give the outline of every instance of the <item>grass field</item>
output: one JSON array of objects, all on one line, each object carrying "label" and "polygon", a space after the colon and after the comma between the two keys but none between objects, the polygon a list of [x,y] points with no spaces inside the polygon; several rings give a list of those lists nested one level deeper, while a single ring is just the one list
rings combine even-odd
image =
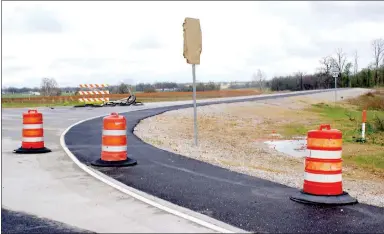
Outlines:
[{"label": "grass field", "polygon": [[2,103],[2,108],[14,108],[37,107],[44,107],[63,106],[73,106],[81,104],[80,102],[58,102],[46,103],[30,102],[32,103],[26,102],[14,102],[12,103]]},{"label": "grass field", "polygon": [[[289,138],[298,135],[306,135],[307,131],[315,129],[322,123],[332,123],[331,127],[342,131],[343,135],[343,158],[345,164],[352,167],[356,166],[365,168],[375,174],[378,174],[384,178],[384,90],[378,90],[377,91],[363,95],[357,98],[345,101],[337,105],[321,103],[312,105],[304,110],[303,115],[308,116],[313,116],[315,120],[312,120],[310,124],[305,125],[299,124],[287,124],[283,126],[283,135]],[[366,137],[366,142],[361,142],[361,134],[362,112],[363,108],[367,110]]]},{"label": "grass field", "polygon": [[35,96],[23,93],[16,93],[14,94],[2,94],[1,97],[4,98],[24,98],[33,97]]},{"label": "grass field", "polygon": [[[14,97],[2,98],[2,108],[28,107],[49,106],[71,106],[81,104],[81,103],[77,101],[80,98],[85,96],[69,96],[47,97]],[[152,102],[175,101],[192,100],[192,92],[156,92],[154,93],[136,93],[137,101],[145,103]],[[197,92],[197,99],[206,99],[211,98],[230,97],[256,95],[261,94],[261,92],[255,89],[243,89],[241,90],[227,90],[213,91]],[[110,97],[110,100],[116,100],[128,97],[128,94],[111,94],[105,97]],[[270,93],[268,90],[262,93]],[[90,97],[98,97],[96,96],[87,96]]]}]

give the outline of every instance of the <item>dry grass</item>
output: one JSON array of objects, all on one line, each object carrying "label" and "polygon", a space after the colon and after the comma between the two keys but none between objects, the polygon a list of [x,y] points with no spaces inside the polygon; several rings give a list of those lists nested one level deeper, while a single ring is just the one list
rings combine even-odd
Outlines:
[{"label": "dry grass", "polygon": [[360,107],[361,109],[372,110],[384,110],[384,89],[378,89],[374,91],[373,91],[354,99],[349,100],[349,103],[356,106]]},{"label": "dry grass", "polygon": [[[2,107],[21,107],[50,106],[57,105],[55,106],[76,105],[81,104],[78,100],[85,97],[90,98],[99,98],[103,97],[105,98],[109,97],[111,101],[126,98],[130,95],[127,94],[111,94],[107,95],[95,95],[79,96],[81,95],[73,96],[60,96],[44,97],[44,96],[13,98],[2,98]],[[156,92],[154,93],[136,93],[137,101],[144,102],[180,101],[192,99],[192,92]],[[240,90],[227,90],[211,91],[197,92],[197,99],[219,98],[222,97],[234,97],[243,96],[258,95],[264,93],[269,93],[269,91],[262,92],[258,90],[254,89],[244,89]]]}]

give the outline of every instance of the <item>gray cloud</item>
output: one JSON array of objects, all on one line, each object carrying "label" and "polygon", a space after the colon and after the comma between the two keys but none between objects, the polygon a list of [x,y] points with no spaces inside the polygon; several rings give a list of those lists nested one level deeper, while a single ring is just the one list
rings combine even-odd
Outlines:
[{"label": "gray cloud", "polygon": [[284,22],[304,30],[308,33],[315,34],[318,29],[336,29],[340,27],[343,27],[347,24],[358,22],[371,21],[371,22],[384,20],[384,2],[380,1],[343,2],[346,4],[340,4],[340,2],[326,1],[312,1],[307,3],[301,1],[302,5],[298,5],[299,2],[264,2],[260,3],[261,10],[267,14],[274,15],[285,20]]},{"label": "gray cloud", "polygon": [[384,2],[376,1],[359,1],[353,2],[349,5],[342,5],[337,2],[327,2],[315,1],[310,3],[311,11],[315,17],[322,18],[330,23],[337,21],[341,23],[343,22],[348,23],[348,22],[367,21],[380,21],[384,20]]},{"label": "gray cloud", "polygon": [[[266,41],[273,35],[278,35],[276,39],[277,44],[270,46],[257,45],[257,41],[245,52],[250,54],[245,58],[240,56],[238,70],[234,70],[236,66],[223,67],[221,71],[213,71],[202,63],[198,73],[198,79],[202,81],[215,80],[233,80],[250,79],[252,69],[260,68],[270,74],[283,73],[291,69],[283,63],[289,63],[294,71],[301,61],[311,68],[320,64],[312,64],[325,56],[334,54],[336,48],[342,48],[347,54],[350,61],[354,50],[358,50],[360,58],[360,69],[372,60],[372,50],[370,46],[370,37],[379,37],[383,34],[380,28],[372,28],[371,24],[359,25],[359,23],[374,22],[380,23],[384,22],[384,2],[362,2],[347,2],[340,6],[341,2],[260,2],[258,12],[263,24],[268,25],[268,19],[272,20],[271,24],[282,23],[275,28],[271,27],[265,32],[261,32],[256,35]],[[114,51],[118,47],[119,52],[112,56],[117,59],[105,58],[95,58],[85,52],[77,53],[82,58],[75,58],[76,51],[68,58],[68,53],[56,54],[52,55],[48,70],[55,71],[55,74],[61,74],[60,71],[68,71],[65,75],[56,77],[59,83],[71,83],[75,85],[86,82],[100,82],[117,83],[121,80],[127,80],[132,79],[137,82],[160,81],[164,80],[175,81],[191,81],[190,73],[169,71],[165,74],[156,74],[156,69],[143,69],[135,73],[130,73],[129,65],[139,65],[131,71],[144,67],[142,63],[147,62],[144,56],[134,56],[143,52],[150,54],[164,45],[160,37],[156,37],[148,27],[145,32],[140,31],[139,39],[129,45],[110,43],[112,35],[126,36],[119,33],[120,26],[110,30],[116,30],[117,34],[112,33],[98,37],[91,43],[86,40],[76,48],[67,48],[83,51],[92,50],[94,45],[103,47],[103,51]],[[64,31],[63,35],[67,32],[72,20],[64,25],[55,13],[54,7],[49,13],[49,6],[44,5],[45,9],[35,4],[31,7],[23,4],[19,7],[9,11],[4,2],[3,29],[19,33],[18,37],[26,36],[24,43],[28,43],[28,33],[35,32],[45,32],[56,33]],[[31,78],[14,75],[18,72],[28,70],[28,61],[23,64],[12,61],[3,71],[9,74],[8,79],[12,82],[17,82],[17,78],[26,80]],[[71,8],[60,10],[56,7],[56,11],[60,12],[63,17],[73,18],[73,22],[83,21],[77,16],[72,14]],[[129,72],[115,74],[113,69],[104,69],[108,67],[121,67]],[[247,33],[242,34],[232,33],[239,37],[233,39],[233,43],[242,43],[241,37],[247,37]],[[23,58],[27,52],[15,50],[11,51],[20,53],[17,58]],[[106,17],[105,20],[111,20],[104,25],[110,25],[115,22],[113,17]],[[16,57],[4,56],[4,61],[9,61]],[[86,30],[87,25],[85,21],[84,26],[79,26],[79,30]],[[92,75],[81,75],[84,70]],[[337,34],[334,39],[329,33]],[[90,13],[89,17],[99,17]],[[357,30],[365,30],[364,35]],[[39,46],[30,44],[29,48]],[[41,78],[35,78],[38,83]],[[263,15],[268,16],[264,21]],[[95,19],[89,19],[91,23]],[[104,54],[98,53],[98,57]],[[104,55],[109,56],[110,52]]]},{"label": "gray cloud", "polygon": [[50,66],[49,68],[52,69],[56,69],[68,66],[74,66],[79,67],[92,69],[93,68],[99,68],[106,64],[107,63],[115,61],[115,59],[101,58],[61,58],[63,59],[58,59],[53,61]]},{"label": "gray cloud", "polygon": [[[31,7],[19,7],[15,8],[14,12],[4,19],[3,26],[4,31],[12,32],[29,33],[39,33],[43,32],[50,33],[58,33],[63,32],[63,26],[59,19],[51,12],[46,10],[38,5]],[[3,10],[4,11],[6,10],[6,6],[5,6]]]},{"label": "gray cloud", "polygon": [[251,51],[251,55],[246,58],[245,62],[247,66],[254,66],[261,67],[270,65],[279,60],[286,58],[285,53],[285,51],[281,50],[282,51],[276,50],[271,50],[268,48],[256,48],[252,50]]},{"label": "gray cloud", "polygon": [[312,46],[303,46],[291,46],[288,43],[284,49],[287,55],[291,57],[309,58],[318,57],[318,55],[324,53],[320,47]]},{"label": "gray cloud", "polygon": [[24,71],[31,70],[31,68],[30,67],[22,66],[10,66],[3,68],[3,74],[9,75],[12,74]]},{"label": "gray cloud", "polygon": [[[102,72],[98,73],[95,72],[87,75],[81,74],[74,74],[67,76],[60,77],[60,79],[57,79],[59,85],[65,84],[66,85],[78,85],[81,83],[103,83],[111,85],[116,85],[123,81],[127,82],[134,83],[139,80],[136,78],[140,76],[139,75],[134,73],[113,73],[115,72],[106,73]],[[72,81],[70,82],[66,82],[70,80]],[[74,81],[76,82],[71,82]]]},{"label": "gray cloud", "polygon": [[125,59],[103,58],[60,58],[62,59],[57,59],[52,62],[49,66],[49,69],[55,70],[58,69],[68,69],[68,67],[75,67],[85,69],[96,70],[109,65],[110,64],[122,63],[125,66],[129,66],[139,63],[133,59]]},{"label": "gray cloud", "polygon": [[[348,25],[356,23],[373,22],[384,22],[384,2],[377,1],[375,2],[362,1],[358,2],[337,2],[327,1],[323,2],[315,1],[309,3],[302,2],[301,4],[292,2],[264,2],[260,4],[262,9],[266,14],[275,16],[283,19],[286,24],[290,26],[281,32],[282,43],[281,54],[291,57],[298,57],[308,59],[319,58],[334,55],[337,48],[342,48],[349,60],[353,59],[353,52],[357,49],[360,59],[360,67],[368,65],[371,61],[372,55],[372,50],[368,41],[359,39],[359,31],[355,32],[356,36],[352,41],[349,37],[344,40],[325,40],[322,33],[332,30],[336,31],[345,30]],[[268,56],[264,59],[251,59],[251,63],[256,62],[264,64],[272,65],[274,57],[270,53],[264,52]],[[304,38],[306,43],[301,43],[301,38]],[[278,59],[284,59],[280,55]]]},{"label": "gray cloud", "polygon": [[158,49],[162,47],[162,43],[154,36],[145,36],[136,41],[131,44],[130,48],[133,49],[139,50],[150,49]]},{"label": "gray cloud", "polygon": [[7,61],[9,61],[17,59],[17,57],[15,56],[3,56],[2,59],[4,62]]}]

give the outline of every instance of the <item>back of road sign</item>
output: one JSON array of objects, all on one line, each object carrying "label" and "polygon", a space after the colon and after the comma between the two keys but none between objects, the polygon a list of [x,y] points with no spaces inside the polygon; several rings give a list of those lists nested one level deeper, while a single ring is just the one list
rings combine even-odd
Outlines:
[{"label": "back of road sign", "polygon": [[200,64],[200,56],[202,49],[202,37],[199,19],[190,18],[186,17],[183,24],[184,40],[184,50],[183,54],[184,58],[186,58],[188,64]]}]

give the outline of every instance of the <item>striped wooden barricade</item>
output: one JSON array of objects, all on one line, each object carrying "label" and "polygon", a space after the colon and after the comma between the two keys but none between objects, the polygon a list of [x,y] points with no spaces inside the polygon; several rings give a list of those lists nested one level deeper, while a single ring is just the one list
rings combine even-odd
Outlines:
[{"label": "striped wooden barricade", "polygon": [[[79,91],[79,95],[85,96],[79,99],[80,102],[88,103],[103,102],[107,102],[109,101],[109,97],[105,97],[104,95],[106,94],[110,94],[108,90],[100,90],[109,86],[106,84],[79,84],[80,88],[87,89],[91,89],[89,90],[83,90]],[[93,97],[96,95],[100,95],[100,97]],[[92,95],[92,97],[86,97],[89,96]]]}]

